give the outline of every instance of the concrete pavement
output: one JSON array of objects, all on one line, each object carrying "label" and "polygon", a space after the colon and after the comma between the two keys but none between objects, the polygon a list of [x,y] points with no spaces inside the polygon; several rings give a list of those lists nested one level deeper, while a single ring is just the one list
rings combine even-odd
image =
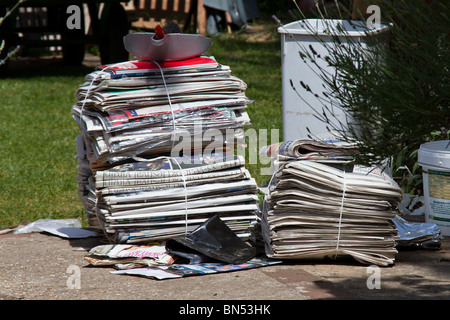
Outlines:
[{"label": "concrete pavement", "polygon": [[[450,238],[444,238],[441,250],[435,251],[427,250],[401,251],[397,254],[395,266],[382,268],[370,268],[352,260],[333,262],[292,261],[266,267],[241,271],[164,280],[156,280],[135,276],[111,274],[112,268],[89,267],[87,262],[83,259],[89,249],[99,244],[97,238],[69,240],[42,233],[20,235],[0,235],[0,299],[5,300],[308,300],[331,299],[433,299],[446,300],[450,298]],[[79,271],[79,288],[74,288],[69,279],[75,270]]]}]

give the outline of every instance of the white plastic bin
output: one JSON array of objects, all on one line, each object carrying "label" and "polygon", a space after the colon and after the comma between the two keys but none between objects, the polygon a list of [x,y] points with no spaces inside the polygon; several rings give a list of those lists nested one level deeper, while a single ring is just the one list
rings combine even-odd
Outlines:
[{"label": "white plastic bin", "polygon": [[[316,60],[319,66],[328,72],[335,73],[335,71],[322,59],[329,54],[323,42],[327,45],[333,44],[330,34],[338,35],[341,42],[346,46],[350,42],[359,41],[364,49],[367,45],[363,39],[370,33],[378,33],[386,30],[387,26],[381,25],[374,29],[368,29],[363,21],[355,21],[324,19],[306,19],[289,23],[277,29],[281,36],[282,74],[283,133],[283,141],[308,138],[307,127],[314,136],[321,140],[335,139],[335,135],[327,131],[326,124],[314,116],[315,112],[322,113],[322,106],[317,97],[301,88],[300,81],[309,85],[312,91],[320,94],[324,91],[323,82],[319,75],[319,68],[308,61],[304,62],[299,53],[300,49],[299,45],[309,50],[310,46],[322,57]],[[346,115],[342,109],[337,106],[332,110],[338,120],[342,123],[346,123]],[[292,87],[291,83],[295,85],[296,91]],[[331,120],[334,116],[327,114]]]},{"label": "white plastic bin", "polygon": [[418,152],[418,163],[422,166],[423,176],[424,202],[425,222],[435,223],[440,229],[443,236],[450,236],[450,140],[443,140],[441,141],[430,142],[421,145]]}]

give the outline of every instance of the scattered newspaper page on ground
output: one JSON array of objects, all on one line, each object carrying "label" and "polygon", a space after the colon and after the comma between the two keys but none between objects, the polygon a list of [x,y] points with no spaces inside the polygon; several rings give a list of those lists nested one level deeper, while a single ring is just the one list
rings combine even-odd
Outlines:
[{"label": "scattered newspaper page on ground", "polygon": [[174,256],[166,252],[166,249],[164,245],[157,244],[149,245],[141,245],[111,244],[106,245],[100,245],[92,248],[84,258],[84,260],[95,266],[110,266],[119,269],[131,269],[146,266],[171,265],[175,260]]},{"label": "scattered newspaper page on ground", "polygon": [[232,264],[216,263],[192,264],[176,264],[169,266],[159,266],[144,268],[139,268],[128,270],[122,270],[110,271],[114,274],[122,274],[140,276],[151,278],[159,280],[178,278],[190,276],[194,276],[236,271],[257,268],[278,264],[282,262],[264,258],[254,258],[245,263],[236,265]]}]

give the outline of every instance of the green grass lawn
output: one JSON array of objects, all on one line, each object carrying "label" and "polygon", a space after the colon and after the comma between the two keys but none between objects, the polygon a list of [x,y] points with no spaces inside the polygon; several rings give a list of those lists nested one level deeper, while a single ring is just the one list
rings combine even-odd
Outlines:
[{"label": "green grass lawn", "polygon": [[[74,95],[78,85],[84,81],[84,75],[94,69],[85,67],[73,68],[64,68],[58,64],[52,65],[35,65],[30,69],[15,65],[11,69],[13,76],[0,79],[0,106],[1,110],[0,125],[0,191],[0,228],[21,223],[23,221],[33,221],[44,218],[77,218],[84,219],[84,212],[78,196],[76,179],[77,163],[74,157],[76,153],[76,137],[79,133],[77,125],[71,116],[71,106],[75,102]],[[247,96],[255,102],[249,105],[248,112],[252,122],[251,128],[257,130],[279,128],[281,136],[282,116],[281,91],[281,68],[279,39],[275,36],[263,42],[251,42],[241,35],[224,35],[213,39],[214,43],[206,54],[215,56],[218,62],[231,66],[232,74],[247,82]],[[266,182],[268,177],[260,175],[259,164],[249,164],[248,169],[261,185]]]}]

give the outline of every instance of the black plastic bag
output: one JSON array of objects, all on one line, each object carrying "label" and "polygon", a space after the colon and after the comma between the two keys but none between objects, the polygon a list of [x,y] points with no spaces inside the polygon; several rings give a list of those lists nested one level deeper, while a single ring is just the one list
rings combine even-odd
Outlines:
[{"label": "black plastic bag", "polygon": [[233,264],[238,264],[243,263],[255,257],[256,253],[256,249],[250,246],[243,241],[216,215],[209,219],[196,229],[185,237],[172,239],[187,248],[184,250],[179,246],[175,247],[169,240],[165,247],[170,253],[170,249],[175,254],[186,257],[192,261],[204,261],[204,257],[195,254],[192,250],[196,251],[206,256],[222,262]]},{"label": "black plastic bag", "polygon": [[218,262],[218,261],[199,252],[186,246],[175,239],[171,239],[166,242],[166,250],[167,252],[182,258],[189,260],[189,264],[209,263]]}]

